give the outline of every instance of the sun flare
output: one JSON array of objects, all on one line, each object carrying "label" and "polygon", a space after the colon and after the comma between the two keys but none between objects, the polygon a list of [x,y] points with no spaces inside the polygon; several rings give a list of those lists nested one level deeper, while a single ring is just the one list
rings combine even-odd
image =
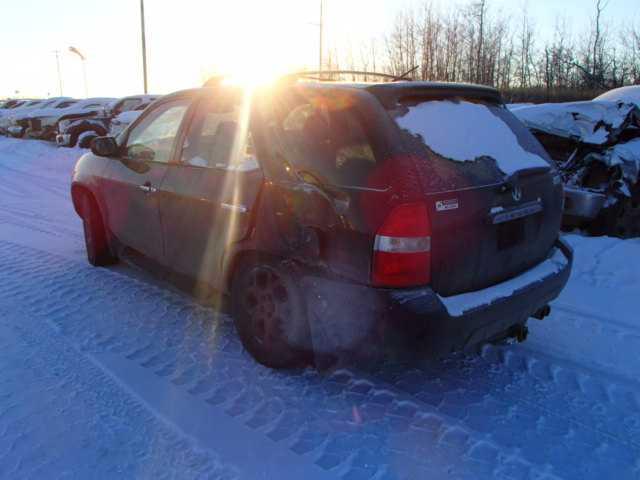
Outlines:
[{"label": "sun flare", "polygon": [[230,19],[238,19],[243,28],[239,28],[237,21],[229,21],[218,35],[226,40],[210,50],[204,76],[223,75],[228,76],[235,83],[252,86],[266,83],[283,74],[304,68],[305,65],[313,64],[313,57],[309,55],[309,51],[315,51],[316,46],[312,45],[316,36],[316,31],[296,9],[276,7],[267,2],[252,4],[252,12],[250,16],[241,11],[240,6],[226,5],[223,12],[218,14]]}]

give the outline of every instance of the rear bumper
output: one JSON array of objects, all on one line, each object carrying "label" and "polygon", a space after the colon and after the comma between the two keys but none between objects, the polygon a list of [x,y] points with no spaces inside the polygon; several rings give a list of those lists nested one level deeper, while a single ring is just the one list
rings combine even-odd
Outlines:
[{"label": "rear bumper", "polygon": [[539,309],[557,297],[567,283],[572,266],[573,254],[571,247],[559,239],[551,256],[535,267],[514,278],[481,291],[443,298],[428,287],[403,290],[379,289],[313,277],[302,278],[302,287],[305,291],[314,352],[327,353],[343,350],[384,348],[388,346],[407,345],[440,356],[481,343],[497,336],[514,325],[523,323]]}]

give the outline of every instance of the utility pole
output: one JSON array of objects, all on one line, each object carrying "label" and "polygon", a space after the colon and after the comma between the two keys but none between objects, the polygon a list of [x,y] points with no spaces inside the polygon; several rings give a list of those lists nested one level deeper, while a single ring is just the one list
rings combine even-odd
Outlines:
[{"label": "utility pole", "polygon": [[60,96],[63,96],[63,92],[62,81],[60,65],[59,56],[59,52],[58,50],[54,50],[54,52],[56,59],[57,71],[59,87],[59,92]]},{"label": "utility pole", "polygon": [[147,71],[146,48],[145,21],[144,8],[144,0],[140,0],[141,27],[142,47],[143,70],[144,86],[144,93],[146,94],[148,93],[147,82]]}]

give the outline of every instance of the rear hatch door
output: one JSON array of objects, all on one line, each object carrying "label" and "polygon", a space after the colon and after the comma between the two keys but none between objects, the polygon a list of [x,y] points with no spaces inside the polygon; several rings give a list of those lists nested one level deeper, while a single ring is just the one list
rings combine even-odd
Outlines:
[{"label": "rear hatch door", "polygon": [[405,145],[415,164],[416,173],[428,204],[432,229],[432,286],[439,294],[446,296],[481,289],[513,277],[543,260],[558,237],[562,210],[562,187],[547,154],[527,129],[498,102],[470,97],[424,98],[414,96],[400,99],[389,111],[398,126]]}]

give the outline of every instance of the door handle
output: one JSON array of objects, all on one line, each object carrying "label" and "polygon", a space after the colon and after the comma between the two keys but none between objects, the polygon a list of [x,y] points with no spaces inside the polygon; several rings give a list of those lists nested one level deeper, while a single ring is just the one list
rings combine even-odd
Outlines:
[{"label": "door handle", "polygon": [[140,185],[139,184],[139,189],[140,189],[146,193],[153,193],[157,192],[157,188],[153,187],[149,182],[144,183],[146,184]]},{"label": "door handle", "polygon": [[242,213],[246,213],[248,210],[246,206],[226,203],[222,202],[220,205],[223,209],[237,212]]}]

